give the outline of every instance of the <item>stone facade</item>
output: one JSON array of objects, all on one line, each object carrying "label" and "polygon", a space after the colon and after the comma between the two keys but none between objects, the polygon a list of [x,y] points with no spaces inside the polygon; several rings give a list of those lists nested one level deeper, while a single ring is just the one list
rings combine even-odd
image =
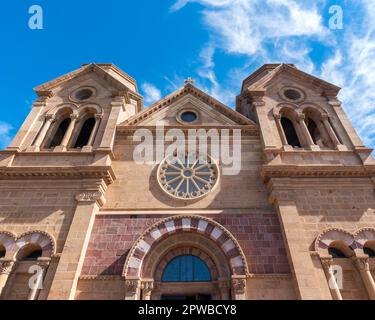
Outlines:
[{"label": "stone facade", "polygon": [[[135,80],[112,64],[88,64],[75,71],[35,88],[38,98],[11,145],[0,154],[0,299],[62,300],[113,299],[148,300],[169,297],[208,297],[212,299],[362,299],[375,299],[375,161],[354,130],[337,97],[340,88],[303,72],[291,65],[265,65],[244,80],[235,111],[199,90],[189,81],[180,89],[145,109]],[[198,186],[189,200],[187,192],[177,192],[172,196],[162,188],[163,180],[158,164],[137,164],[133,156],[140,142],[135,141],[134,134],[140,129],[148,129],[153,133],[161,122],[165,130],[180,129],[185,133],[190,129],[240,130],[241,170],[233,175],[223,174],[224,164],[216,159],[201,176],[206,176],[215,165],[219,170],[210,190],[199,196],[204,187]],[[207,266],[212,281],[175,283],[163,281],[163,273],[171,261],[182,256],[194,256]],[[183,120],[185,111],[194,116],[191,122]],[[163,140],[166,148],[172,144]]]}]

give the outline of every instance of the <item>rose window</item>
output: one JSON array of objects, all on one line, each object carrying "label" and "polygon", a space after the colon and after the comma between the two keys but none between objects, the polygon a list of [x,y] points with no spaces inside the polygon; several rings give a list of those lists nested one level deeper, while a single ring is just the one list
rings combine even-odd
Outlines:
[{"label": "rose window", "polygon": [[175,156],[169,156],[160,164],[158,172],[158,180],[160,185],[163,189],[165,191],[172,196],[182,199],[193,199],[201,197],[207,194],[214,188],[218,180],[218,169],[216,164],[211,158],[207,156],[206,159],[201,158],[195,159],[191,159],[187,156],[183,157],[182,159]]}]

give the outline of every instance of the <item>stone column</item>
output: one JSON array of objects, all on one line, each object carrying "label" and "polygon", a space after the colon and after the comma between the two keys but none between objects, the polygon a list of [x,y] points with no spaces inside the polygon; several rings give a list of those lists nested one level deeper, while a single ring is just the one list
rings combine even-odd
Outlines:
[{"label": "stone column", "polygon": [[125,291],[126,289],[125,296],[125,300],[140,300],[141,294],[141,283],[140,279],[126,279],[125,282]]},{"label": "stone column", "polygon": [[275,115],[275,119],[276,123],[279,133],[283,146],[285,146],[289,145],[289,144],[286,137],[281,121],[282,116],[280,114],[276,114],[278,115]]},{"label": "stone column", "polygon": [[313,263],[309,250],[309,245],[305,240],[305,230],[300,218],[298,210],[294,201],[292,200],[283,199],[281,192],[272,191],[270,201],[275,205],[278,215],[283,236],[285,248],[286,248],[290,267],[293,277],[294,286],[298,299],[305,300],[311,300],[332,299],[328,286],[322,287],[321,282],[315,275],[316,269]]},{"label": "stone column", "polygon": [[65,244],[52,284],[48,297],[48,299],[74,300],[79,276],[81,272],[89,241],[96,214],[99,210],[99,206],[105,202],[102,192],[96,191],[86,191],[77,195],[76,199],[78,203],[70,227]]},{"label": "stone column", "polygon": [[333,269],[333,261],[332,257],[321,257],[321,262],[323,266],[331,293],[334,300],[343,300],[340,290],[340,289],[337,283]]},{"label": "stone column", "polygon": [[370,269],[369,262],[369,258],[367,257],[353,257],[354,262],[359,272],[367,291],[370,300],[375,300],[375,282],[372,276]]},{"label": "stone column", "polygon": [[239,277],[233,276],[231,281],[231,285],[232,299],[235,300],[246,300],[246,288],[247,282],[246,277]]},{"label": "stone column", "polygon": [[315,150],[320,150],[320,147],[314,143],[306,124],[304,120],[305,120],[305,115],[303,114],[299,114],[298,119],[298,123],[305,138],[307,142],[310,149],[314,151]]},{"label": "stone column", "polygon": [[55,120],[55,116],[53,115],[46,115],[44,124],[41,129],[33,145],[28,151],[39,151],[42,143],[46,136],[46,135],[52,124]]},{"label": "stone column", "polygon": [[55,148],[56,151],[66,151],[71,138],[77,121],[78,119],[78,114],[74,113],[75,114],[71,114],[71,121],[66,132],[62,141],[60,145]]},{"label": "stone column", "polygon": [[88,146],[92,147],[98,130],[102,117],[104,116],[100,114],[96,114],[95,117],[96,121],[94,127],[92,131],[88,142],[87,145]]},{"label": "stone column", "polygon": [[39,258],[37,261],[37,266],[41,268],[40,270],[41,271],[36,273],[37,278],[30,289],[29,295],[28,296],[28,300],[37,300],[40,290],[42,290],[44,286],[44,279],[47,272],[47,270],[51,260],[50,258]]},{"label": "stone column", "polygon": [[329,116],[325,114],[323,114],[322,117],[322,122],[325,128],[329,135],[331,140],[336,148],[336,149],[341,150],[347,150],[346,146],[342,145],[336,134],[331,125],[329,121]]},{"label": "stone column", "polygon": [[142,281],[141,290],[142,288],[142,300],[151,300],[151,297],[152,291],[154,288],[154,284],[153,280],[146,280]]},{"label": "stone column", "polygon": [[8,260],[0,259],[0,298],[3,298],[2,294],[7,283],[9,276],[12,272],[15,264],[15,260]]},{"label": "stone column", "polygon": [[230,285],[228,280],[219,280],[218,283],[218,287],[220,294],[220,300],[230,300]]}]

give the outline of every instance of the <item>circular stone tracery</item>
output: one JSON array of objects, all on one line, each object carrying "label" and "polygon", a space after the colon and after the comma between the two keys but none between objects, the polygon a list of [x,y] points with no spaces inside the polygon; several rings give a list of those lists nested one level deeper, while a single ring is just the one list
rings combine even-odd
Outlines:
[{"label": "circular stone tracery", "polygon": [[187,155],[184,157],[168,156],[160,165],[158,171],[158,181],[162,189],[170,195],[180,199],[196,199],[204,196],[212,190],[216,186],[218,179],[218,168],[213,159],[208,156],[206,157],[188,157]]}]

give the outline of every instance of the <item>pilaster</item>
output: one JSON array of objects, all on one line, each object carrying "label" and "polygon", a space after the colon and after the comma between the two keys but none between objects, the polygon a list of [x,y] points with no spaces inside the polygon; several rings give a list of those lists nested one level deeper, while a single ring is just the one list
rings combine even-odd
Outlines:
[{"label": "pilaster", "polygon": [[65,244],[48,297],[51,300],[59,299],[64,300],[73,300],[75,297],[78,279],[81,272],[96,214],[99,210],[99,206],[104,203],[104,198],[102,192],[98,191],[85,191],[76,195],[76,199],[78,203],[73,217],[68,235]]}]

